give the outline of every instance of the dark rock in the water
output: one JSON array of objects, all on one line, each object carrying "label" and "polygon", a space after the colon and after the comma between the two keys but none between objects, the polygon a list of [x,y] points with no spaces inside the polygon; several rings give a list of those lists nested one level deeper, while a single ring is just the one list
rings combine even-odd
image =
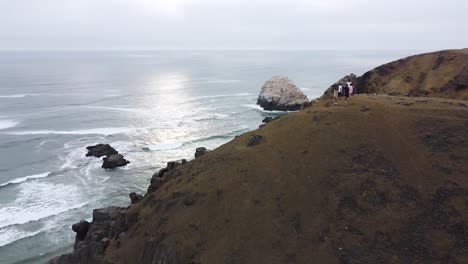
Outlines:
[{"label": "dark rock in the water", "polygon": [[211,151],[212,150],[209,150],[204,147],[199,147],[198,149],[197,147],[195,154],[195,158],[198,158],[202,156]]},{"label": "dark rock in the water", "polygon": [[76,236],[76,240],[82,241],[83,240],[84,240],[89,229],[90,225],[91,224],[87,221],[83,220],[78,223],[72,225],[72,230],[77,233]]},{"label": "dark rock in the water", "polygon": [[109,156],[114,154],[118,154],[118,151],[117,151],[112,147],[108,144],[98,144],[94,146],[87,146],[88,152],[86,155],[86,157],[91,157],[89,156],[96,157]]},{"label": "dark rock in the water", "polygon": [[251,147],[260,144],[260,143],[263,139],[264,138],[260,135],[252,135],[249,140],[247,146]]},{"label": "dark rock in the water", "polygon": [[98,157],[107,156],[103,159],[103,163],[102,168],[109,169],[111,169],[117,167],[124,166],[130,162],[125,159],[124,159],[123,155],[117,153],[119,152],[115,150],[115,149],[108,144],[98,144],[94,146],[87,146],[88,152],[86,155],[88,157],[92,156],[94,157]]},{"label": "dark rock in the water", "polygon": [[262,88],[259,96],[256,103],[266,110],[295,111],[299,110],[305,106],[309,105],[309,101],[303,93],[291,80],[286,77],[276,76],[267,81]]},{"label": "dark rock in the water", "polygon": [[102,168],[109,169],[124,166],[130,162],[125,159],[124,158],[121,154],[113,154],[103,159],[103,163]]},{"label": "dark rock in the water", "polygon": [[138,194],[134,192],[130,193],[129,195],[131,202],[131,204],[133,204],[137,203],[143,199],[143,195]]}]

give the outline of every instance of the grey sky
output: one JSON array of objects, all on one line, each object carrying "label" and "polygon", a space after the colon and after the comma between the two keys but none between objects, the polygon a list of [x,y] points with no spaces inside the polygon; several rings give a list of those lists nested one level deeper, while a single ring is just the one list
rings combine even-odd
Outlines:
[{"label": "grey sky", "polygon": [[406,49],[429,50],[468,47],[468,26],[465,15],[468,5],[468,0],[287,0],[283,1],[271,0],[0,0],[0,49],[151,49],[172,48],[176,49],[195,48],[262,48],[285,49]]}]

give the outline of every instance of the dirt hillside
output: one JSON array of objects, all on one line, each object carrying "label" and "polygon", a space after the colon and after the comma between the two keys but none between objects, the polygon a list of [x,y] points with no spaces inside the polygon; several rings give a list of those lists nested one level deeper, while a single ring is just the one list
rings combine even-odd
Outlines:
[{"label": "dirt hillside", "polygon": [[[86,239],[96,240],[96,244],[86,244],[88,249],[56,259],[56,263],[224,263],[228,264],[263,263],[468,263],[468,102],[459,100],[360,95],[351,98],[350,105],[329,107],[324,100],[299,112],[286,115],[257,130],[240,136],[220,147],[165,174],[161,181],[154,182],[150,192],[139,202],[119,212],[119,216],[108,225],[107,233],[89,230]],[[260,135],[255,142],[250,140],[253,135]],[[100,252],[93,249],[101,245]]]},{"label": "dirt hillside", "polygon": [[396,95],[423,96],[448,98],[468,100],[468,49],[463,49],[459,50],[447,50],[417,55],[395,61],[378,67],[366,73],[357,79],[357,87],[360,92],[371,93],[380,93]]}]

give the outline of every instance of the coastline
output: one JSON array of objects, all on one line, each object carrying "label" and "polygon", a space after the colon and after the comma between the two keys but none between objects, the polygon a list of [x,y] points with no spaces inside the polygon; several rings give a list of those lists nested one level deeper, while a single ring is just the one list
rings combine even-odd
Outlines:
[{"label": "coastline", "polygon": [[[392,258],[396,261],[419,261],[464,258],[459,246],[468,242],[456,234],[455,227],[465,224],[457,215],[465,216],[467,209],[450,207],[453,213],[446,212],[440,204],[448,207],[467,198],[468,187],[462,177],[468,170],[463,153],[466,142],[459,139],[465,134],[468,115],[466,100],[449,99],[430,97],[407,97],[382,95],[380,90],[379,95],[360,95],[352,97],[348,106],[331,107],[325,96],[297,113],[289,113],[256,130],[246,133],[202,156],[186,163],[169,164],[164,174],[156,173],[145,196],[125,209],[112,207],[93,210],[93,223],[82,239],[75,242],[75,252],[55,258],[51,263],[127,263],[136,259],[143,263],[186,263],[225,262],[236,263],[240,261],[278,263],[290,259],[303,263],[308,259],[314,258],[324,262],[355,260],[374,262]],[[434,242],[437,238],[455,244],[449,248],[452,256],[446,256],[448,249]],[[249,143],[254,135],[262,136],[254,146]],[[442,238],[434,237],[435,229],[447,235]],[[305,159],[313,164],[302,163]],[[251,248],[260,248],[256,253]]]}]

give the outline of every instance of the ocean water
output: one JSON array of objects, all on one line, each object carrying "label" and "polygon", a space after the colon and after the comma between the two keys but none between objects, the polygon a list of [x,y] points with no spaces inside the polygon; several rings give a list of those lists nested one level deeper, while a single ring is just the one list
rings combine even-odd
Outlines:
[{"label": "ocean water", "polygon": [[[75,235],[70,226],[82,219],[91,220],[92,209],[112,205],[125,206],[129,204],[128,192],[144,193],[149,184],[150,176],[168,161],[183,158],[191,159],[197,147],[215,148],[229,141],[235,136],[257,128],[264,117],[277,115],[281,113],[264,111],[255,105],[260,88],[266,80],[275,75],[287,75],[312,99],[320,96],[327,87],[343,76],[352,72],[359,75],[379,65],[412,54],[408,51],[168,51],[140,51],[8,52],[0,52],[0,263],[46,263],[49,258],[72,250]],[[128,166],[112,170],[100,169],[101,159],[86,157],[85,147],[97,143],[110,143],[131,162]]]}]

